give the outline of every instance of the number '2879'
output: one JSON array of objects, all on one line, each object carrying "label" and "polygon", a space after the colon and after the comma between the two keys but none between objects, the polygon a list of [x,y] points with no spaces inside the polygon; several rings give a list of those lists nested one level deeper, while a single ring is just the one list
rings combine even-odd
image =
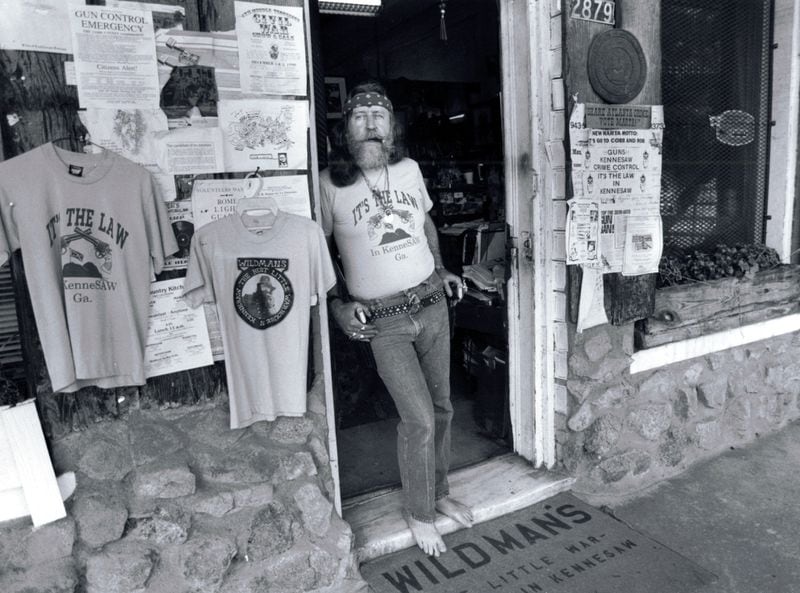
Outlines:
[{"label": "number '2879'", "polygon": [[615,25],[615,2],[612,0],[571,0],[572,4],[571,13],[571,17],[577,19],[591,21],[611,25]]}]

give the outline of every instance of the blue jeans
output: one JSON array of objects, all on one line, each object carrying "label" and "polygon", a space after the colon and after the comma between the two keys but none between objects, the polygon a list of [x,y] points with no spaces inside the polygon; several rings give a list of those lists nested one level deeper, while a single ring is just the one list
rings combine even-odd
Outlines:
[{"label": "blue jeans", "polygon": [[[450,341],[449,318],[446,298],[442,298],[439,302],[419,309],[415,314],[409,312],[372,320],[380,333],[370,341],[379,374],[393,399],[400,416],[398,427],[398,459],[406,511],[417,521],[433,522],[436,516],[435,501],[449,495],[448,473],[453,410],[450,399]],[[435,273],[424,282],[403,292],[386,298],[360,301],[373,309],[406,303],[413,293],[421,298],[443,287],[441,278]]]}]

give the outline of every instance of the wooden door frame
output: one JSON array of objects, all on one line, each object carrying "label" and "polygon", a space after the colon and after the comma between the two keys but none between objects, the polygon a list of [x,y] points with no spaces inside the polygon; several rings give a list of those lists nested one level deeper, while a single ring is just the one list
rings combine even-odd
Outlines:
[{"label": "wooden door frame", "polygon": [[549,139],[546,128],[551,108],[551,82],[549,58],[551,54],[551,22],[555,22],[560,34],[560,15],[551,16],[551,3],[532,0],[505,0],[499,2],[502,75],[506,210],[512,253],[512,265],[516,273],[511,275],[507,289],[509,350],[509,395],[514,451],[538,467],[552,467],[555,462],[555,409],[553,293],[553,242],[551,197],[544,189],[551,186],[553,173],[545,148]]},{"label": "wooden door frame", "polygon": [[[319,10],[317,0],[304,0],[304,9],[307,19],[308,33],[306,37],[307,66],[312,74],[309,89],[309,140],[310,170],[315,220],[320,221],[321,216],[319,176],[320,168],[320,151],[324,150],[324,144],[320,145],[316,122],[318,121],[317,106],[324,98],[324,88],[322,72],[319,66],[321,62],[319,35]],[[314,334],[319,335],[321,355],[323,386],[326,414],[328,455],[333,487],[334,506],[338,515],[342,517],[342,506],[338,446],[336,434],[336,418],[334,406],[333,374],[330,327],[327,300],[321,300],[317,308],[318,312]]]},{"label": "wooden door frame", "polygon": [[798,128],[800,117],[800,0],[775,0],[772,34],[772,72],[780,74],[772,77],[771,118],[773,124],[770,129],[767,199],[767,215],[765,241],[767,245],[776,249],[784,263],[797,262],[797,254],[793,252],[800,247],[800,239],[794,229],[798,229],[797,212],[798,198],[794,195],[797,178]]}]

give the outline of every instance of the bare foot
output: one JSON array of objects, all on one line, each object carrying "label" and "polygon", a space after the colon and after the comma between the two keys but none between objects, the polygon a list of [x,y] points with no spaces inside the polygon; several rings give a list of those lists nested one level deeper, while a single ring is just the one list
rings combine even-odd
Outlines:
[{"label": "bare foot", "polygon": [[466,527],[471,527],[474,521],[474,517],[471,508],[450,497],[446,497],[436,501],[435,507],[438,511],[460,523]]},{"label": "bare foot", "polygon": [[429,523],[418,521],[407,515],[406,520],[409,527],[419,548],[427,555],[437,557],[446,551],[446,547],[441,536],[433,523]]}]

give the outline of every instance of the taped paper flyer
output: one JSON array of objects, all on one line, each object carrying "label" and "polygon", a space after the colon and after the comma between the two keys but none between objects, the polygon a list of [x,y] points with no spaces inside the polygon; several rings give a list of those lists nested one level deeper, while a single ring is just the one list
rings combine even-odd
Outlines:
[{"label": "taped paper flyer", "polygon": [[278,6],[235,1],[236,31],[238,40],[241,88],[244,95],[307,95],[307,70],[305,38],[302,7]]}]

